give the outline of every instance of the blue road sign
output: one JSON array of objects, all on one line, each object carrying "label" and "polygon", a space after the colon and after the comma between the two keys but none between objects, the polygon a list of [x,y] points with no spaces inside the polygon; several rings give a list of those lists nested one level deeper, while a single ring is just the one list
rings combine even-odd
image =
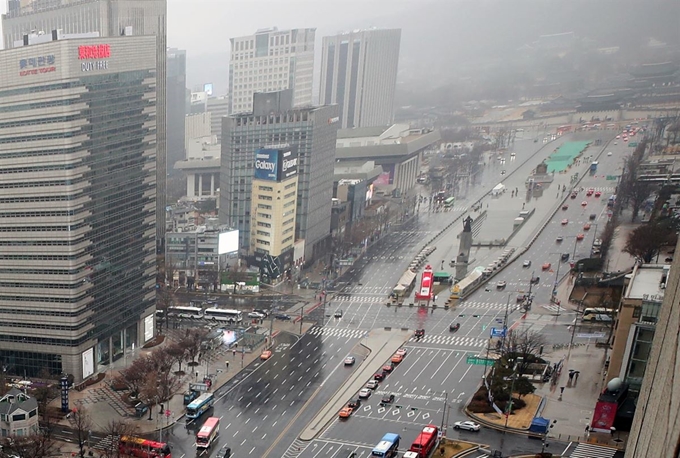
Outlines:
[{"label": "blue road sign", "polygon": [[505,337],[506,333],[506,329],[505,328],[499,329],[495,328],[491,328],[491,337]]}]

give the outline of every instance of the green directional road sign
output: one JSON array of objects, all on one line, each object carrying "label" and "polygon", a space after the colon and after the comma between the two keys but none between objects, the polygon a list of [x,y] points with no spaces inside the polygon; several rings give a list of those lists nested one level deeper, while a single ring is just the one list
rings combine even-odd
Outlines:
[{"label": "green directional road sign", "polygon": [[631,147],[637,147],[638,145],[638,143],[636,142],[629,142],[628,146]]},{"label": "green directional road sign", "polygon": [[466,363],[472,365],[492,365],[494,361],[493,359],[489,359],[481,357],[471,355],[466,357]]},{"label": "green directional road sign", "polygon": [[606,180],[613,181],[618,179],[618,176],[614,175],[607,175],[606,178]]}]

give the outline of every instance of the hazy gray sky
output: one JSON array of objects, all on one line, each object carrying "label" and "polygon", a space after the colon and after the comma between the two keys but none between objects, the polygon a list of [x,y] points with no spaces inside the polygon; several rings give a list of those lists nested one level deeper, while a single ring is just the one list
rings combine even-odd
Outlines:
[{"label": "hazy gray sky", "polygon": [[385,27],[397,27],[401,25],[389,23],[389,18],[417,4],[426,4],[426,0],[168,0],[168,45],[184,49],[195,55],[229,50],[229,38],[251,34],[260,28],[276,26],[280,29],[317,27],[317,36],[329,35],[348,28],[363,28],[372,26]]}]

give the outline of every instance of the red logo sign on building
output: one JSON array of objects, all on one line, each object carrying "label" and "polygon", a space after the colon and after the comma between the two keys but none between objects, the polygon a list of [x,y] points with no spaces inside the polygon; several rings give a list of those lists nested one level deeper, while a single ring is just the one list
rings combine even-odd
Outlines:
[{"label": "red logo sign on building", "polygon": [[110,57],[110,44],[100,44],[98,45],[82,45],[78,47],[78,60],[93,59],[104,59]]}]

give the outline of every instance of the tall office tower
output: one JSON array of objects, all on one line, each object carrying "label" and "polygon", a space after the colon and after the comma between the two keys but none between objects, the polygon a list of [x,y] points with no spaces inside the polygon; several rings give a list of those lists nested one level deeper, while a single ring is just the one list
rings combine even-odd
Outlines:
[{"label": "tall office tower", "polygon": [[167,170],[168,174],[173,173],[175,163],[185,159],[185,127],[186,105],[186,51],[173,48],[169,48],[167,52]]},{"label": "tall office tower", "polygon": [[21,8],[7,13],[1,17],[5,48],[11,48],[15,42],[22,40],[24,35],[32,31],[49,33],[53,30],[60,29],[65,33],[80,33],[99,32],[101,37],[116,37],[124,34],[143,35],[153,35],[157,36],[156,45],[157,82],[156,91],[157,106],[156,123],[157,132],[156,179],[157,190],[156,203],[156,240],[158,253],[163,253],[163,243],[165,231],[166,173],[167,154],[166,149],[166,55],[167,51],[166,30],[166,0],[21,0]]},{"label": "tall office tower", "polygon": [[231,39],[231,49],[229,73],[229,114],[253,112],[253,94],[257,92],[272,92],[288,89],[293,89],[293,107],[312,106],[312,98],[315,28],[297,29],[280,31],[276,28],[259,30],[253,35]]},{"label": "tall office tower", "polygon": [[[680,300],[680,258],[676,258],[672,263],[666,284],[660,315],[654,320],[656,325],[651,351],[644,370],[644,375],[629,436],[626,445],[625,458],[677,457],[680,450],[680,424],[677,420],[677,406],[680,399],[680,393],[677,382],[677,375],[680,368],[678,357],[680,353],[680,308],[677,304]],[[640,312],[644,316],[646,311],[644,300]],[[675,249],[680,250],[680,242]]]},{"label": "tall office tower", "polygon": [[220,222],[239,229],[240,247],[245,254],[252,249],[250,240],[251,226],[251,190],[257,149],[285,149],[289,147],[298,153],[298,190],[296,220],[296,239],[305,239],[305,261],[310,262],[326,254],[330,243],[331,206],[334,174],[335,148],[339,123],[339,110],[338,106],[292,108],[292,90],[271,93],[254,94],[253,113],[227,116],[223,118],[223,128],[220,179]]},{"label": "tall office tower", "polygon": [[229,98],[226,96],[221,96],[219,97],[209,97],[207,103],[207,111],[211,113],[211,134],[216,136],[218,143],[221,142],[222,130],[222,117],[228,115],[229,105]]},{"label": "tall office tower", "polygon": [[125,349],[138,348],[154,336],[155,287],[156,99],[156,38],[152,36],[60,39],[56,30],[47,42],[0,51],[0,68],[4,69],[0,85],[0,186],[2,193],[0,215],[0,362],[10,374],[36,376],[44,368],[53,374],[72,373],[78,382],[120,357]]},{"label": "tall office tower", "polygon": [[323,38],[322,45],[321,78],[319,104],[324,105],[337,104],[342,108],[341,128],[386,126],[392,124],[394,119],[394,106],[401,33],[401,29],[374,29],[356,31]]}]

